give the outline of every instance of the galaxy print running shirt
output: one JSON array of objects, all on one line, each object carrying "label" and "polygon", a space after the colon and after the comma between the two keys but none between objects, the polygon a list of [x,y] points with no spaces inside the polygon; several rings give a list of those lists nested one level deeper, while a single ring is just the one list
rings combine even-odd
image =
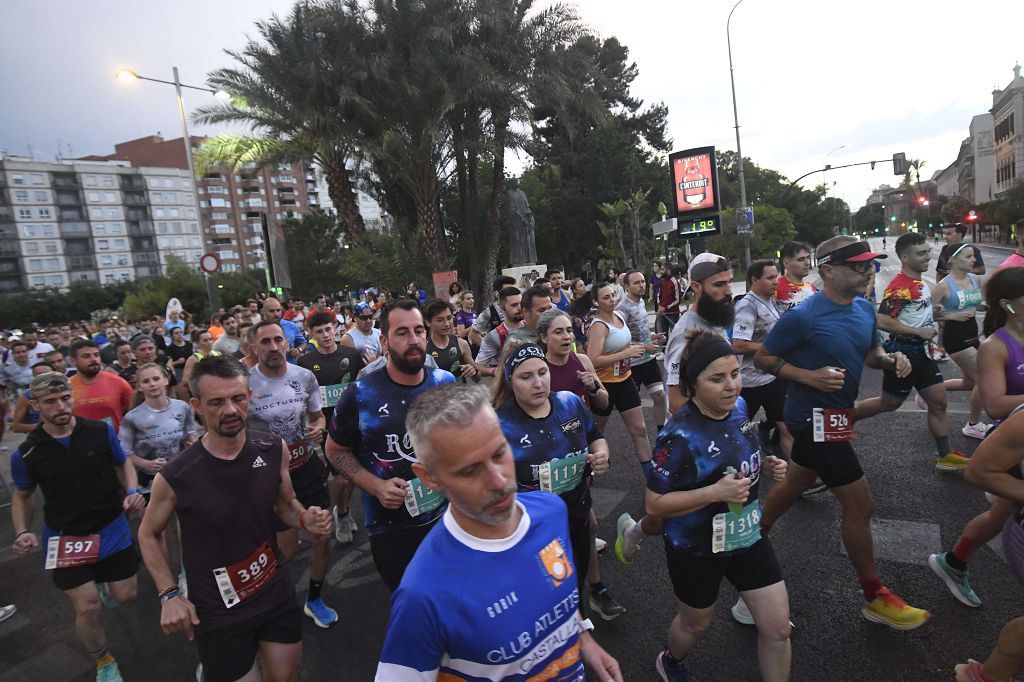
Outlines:
[{"label": "galaxy print running shirt", "polygon": [[545,418],[534,418],[525,413],[513,398],[505,402],[497,411],[503,432],[513,452],[517,480],[520,491],[541,490],[558,494],[569,504],[577,502],[586,495],[589,488],[590,468],[586,461],[589,451],[589,443],[603,437],[595,424],[590,411],[579,397],[567,390],[550,393],[551,412]]},{"label": "galaxy print running shirt", "polygon": [[[741,475],[751,479],[750,493],[745,505],[716,502],[684,515],[664,519],[664,535],[673,548],[695,556],[727,556],[742,552],[760,538],[760,511],[758,495],[762,456],[756,424],[749,420],[745,400],[740,397],[733,411],[723,420],[712,419],[701,413],[692,400],[684,404],[671,418],[657,437],[653,454],[653,466],[647,478],[647,488],[660,495],[678,491],[690,491],[714,485],[725,475],[730,467]],[[719,516],[726,525],[722,529],[722,542],[728,542],[730,532],[738,544],[749,543],[742,547],[715,550],[715,519]],[[748,527],[753,521],[752,532],[741,538],[741,526]],[[733,522],[731,532],[727,524]]]},{"label": "galaxy print running shirt", "polygon": [[425,379],[417,387],[396,384],[385,369],[365,375],[352,383],[339,399],[329,426],[329,435],[334,442],[352,450],[356,458],[367,470],[383,480],[397,477],[411,482],[410,493],[405,505],[396,509],[385,509],[376,497],[363,491],[364,513],[367,530],[370,535],[399,531],[433,522],[446,510],[447,502],[442,496],[434,497],[415,475],[411,466],[416,460],[405,426],[407,412],[417,397],[434,386],[455,382],[455,377],[447,371],[425,368]]}]

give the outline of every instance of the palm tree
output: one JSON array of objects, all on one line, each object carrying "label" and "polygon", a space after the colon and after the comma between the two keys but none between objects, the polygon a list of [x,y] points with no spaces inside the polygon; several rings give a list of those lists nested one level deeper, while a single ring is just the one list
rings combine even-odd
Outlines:
[{"label": "palm tree", "polygon": [[197,156],[197,168],[203,169],[220,165],[235,168],[248,161],[263,164],[299,159],[316,161],[325,171],[329,195],[348,241],[360,244],[365,231],[348,165],[358,163],[359,120],[366,103],[354,94],[366,73],[359,68],[366,33],[363,12],[355,0],[344,0],[324,3],[298,2],[284,20],[276,16],[255,24],[262,41],[252,40],[240,51],[227,51],[241,66],[213,71],[207,79],[210,86],[232,93],[232,101],[200,107],[192,117],[199,123],[239,123],[249,126],[254,135],[223,134],[207,140]]}]

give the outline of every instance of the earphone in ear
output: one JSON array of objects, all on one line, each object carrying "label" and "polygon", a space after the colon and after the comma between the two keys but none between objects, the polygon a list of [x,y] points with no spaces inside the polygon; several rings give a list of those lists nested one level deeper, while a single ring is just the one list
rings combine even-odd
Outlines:
[{"label": "earphone in ear", "polygon": [[1006,307],[1009,313],[1014,314],[1015,314],[1015,312],[1012,306],[1008,302],[1006,306]]}]

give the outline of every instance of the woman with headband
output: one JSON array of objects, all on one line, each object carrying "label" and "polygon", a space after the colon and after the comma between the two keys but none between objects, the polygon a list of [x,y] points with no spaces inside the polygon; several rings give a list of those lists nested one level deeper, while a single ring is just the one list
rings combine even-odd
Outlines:
[{"label": "woman with headband", "polygon": [[518,489],[522,491],[540,490],[558,494],[568,507],[570,538],[581,596],[590,559],[590,515],[592,504],[589,485],[591,476],[605,473],[609,467],[607,443],[595,424],[590,411],[579,397],[569,392],[551,392],[549,371],[543,350],[536,344],[509,341],[503,353],[502,371],[494,385],[493,404],[514,457]]},{"label": "woman with headband", "polygon": [[973,274],[975,260],[974,251],[970,244],[962,243],[948,257],[949,274],[938,283],[932,293],[933,307],[936,319],[943,320],[942,344],[944,349],[960,369],[962,378],[945,380],[946,391],[970,391],[970,412],[968,422],[962,429],[963,435],[978,439],[983,439],[989,426],[981,422],[983,406],[982,396],[977,384],[977,350],[980,345],[980,335],[975,313],[984,308],[981,278]]},{"label": "woman with headband", "polygon": [[662,680],[686,679],[684,658],[712,621],[723,577],[739,591],[754,618],[758,633],[758,656],[762,680],[774,682],[788,680],[791,654],[788,593],[769,539],[761,534],[758,490],[762,473],[780,481],[785,475],[787,462],[762,453],[756,425],[750,421],[741,393],[740,367],[730,342],[708,330],[691,330],[681,360],[680,387],[689,399],[668,421],[656,440],[653,466],[647,481],[646,512],[662,518],[669,576],[679,602],[677,613],[668,630],[668,646],[657,656],[656,669]]}]

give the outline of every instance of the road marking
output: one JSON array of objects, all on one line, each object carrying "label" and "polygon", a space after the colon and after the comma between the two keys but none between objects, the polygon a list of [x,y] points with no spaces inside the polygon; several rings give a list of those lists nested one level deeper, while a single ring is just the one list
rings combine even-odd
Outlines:
[{"label": "road marking", "polygon": [[[924,523],[895,519],[874,518],[871,522],[871,531],[874,543],[875,558],[913,565],[926,565],[929,554],[942,551],[940,525],[933,523]],[[843,555],[847,554],[845,547],[840,540],[840,550]]]}]

